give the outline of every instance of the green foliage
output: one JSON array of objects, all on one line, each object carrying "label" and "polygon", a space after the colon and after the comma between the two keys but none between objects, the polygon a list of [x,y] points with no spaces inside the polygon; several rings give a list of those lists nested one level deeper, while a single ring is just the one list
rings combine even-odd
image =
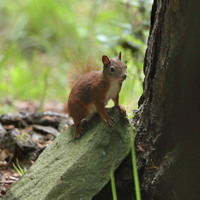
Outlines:
[{"label": "green foliage", "polygon": [[[14,99],[35,99],[40,101],[41,109],[46,99],[51,99],[66,102],[70,90],[67,79],[67,72],[70,67],[70,63],[74,58],[77,60],[91,56],[95,59],[99,66],[102,66],[101,59],[102,54],[106,54],[110,57],[116,56],[122,50],[122,59],[127,61],[128,71],[128,77],[124,84],[120,97],[120,102],[127,107],[129,116],[132,116],[132,110],[136,105],[137,100],[142,91],[142,86],[141,82],[143,78],[142,65],[148,32],[151,1],[139,0],[132,1],[126,0],[109,1],[103,0],[92,1],[86,0],[82,1],[74,0],[60,0],[56,1],[40,0],[23,1],[19,0],[14,1],[8,0],[0,0],[0,15],[1,19],[0,26],[1,30],[0,35],[0,75],[1,79],[0,86],[0,103],[3,98]],[[0,113],[8,111],[4,106]]]},{"label": "green foliage", "polygon": [[21,176],[25,173],[24,172],[20,165],[19,164],[18,159],[16,159],[16,166],[13,162],[13,166],[20,176]]}]

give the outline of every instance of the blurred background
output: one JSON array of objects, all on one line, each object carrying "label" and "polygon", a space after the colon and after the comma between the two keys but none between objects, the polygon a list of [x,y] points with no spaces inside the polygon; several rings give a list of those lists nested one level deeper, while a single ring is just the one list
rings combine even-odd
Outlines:
[{"label": "blurred background", "polygon": [[52,110],[58,112],[62,112],[63,105],[67,100],[70,91],[69,80],[73,62],[83,62],[92,57],[99,67],[102,67],[101,58],[104,53],[109,57],[116,57],[120,50],[122,53],[122,60],[127,63],[128,69],[128,77],[124,83],[120,96],[120,103],[126,107],[130,118],[132,115],[132,110],[137,107],[137,102],[142,92],[143,70],[143,62],[149,29],[151,6],[153,0],[97,0],[93,1],[89,0],[30,0],[26,1],[22,0],[0,0],[0,106],[0,114],[5,114],[9,112],[28,111],[41,111]]}]

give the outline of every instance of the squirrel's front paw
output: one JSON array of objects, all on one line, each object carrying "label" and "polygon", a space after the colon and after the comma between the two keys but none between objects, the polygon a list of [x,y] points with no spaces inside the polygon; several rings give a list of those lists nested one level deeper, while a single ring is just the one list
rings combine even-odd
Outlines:
[{"label": "squirrel's front paw", "polygon": [[126,111],[124,107],[121,105],[119,104],[114,106],[118,106],[117,107],[120,111],[125,117],[127,116]]},{"label": "squirrel's front paw", "polygon": [[110,127],[114,126],[113,117],[112,119],[109,115],[106,119],[104,119],[105,122],[109,124]]}]

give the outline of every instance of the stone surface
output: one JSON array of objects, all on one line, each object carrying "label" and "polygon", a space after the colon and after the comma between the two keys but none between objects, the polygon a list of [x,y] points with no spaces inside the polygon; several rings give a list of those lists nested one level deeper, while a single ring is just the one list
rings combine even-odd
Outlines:
[{"label": "stone surface", "polygon": [[83,126],[84,128],[84,132],[82,136],[79,140],[75,140],[73,134],[74,128],[73,126],[69,128],[53,141],[40,156],[35,163],[20,179],[10,190],[4,198],[6,200],[11,200],[44,199],[53,200],[57,199],[70,200],[80,199],[85,200],[92,199],[93,196],[100,191],[105,184],[110,180],[110,172],[112,167],[116,168],[127,155],[130,151],[130,143],[133,130],[128,120],[122,116],[117,108],[108,109],[108,114],[114,118],[115,126],[110,128],[97,114],[90,122],[84,122]]},{"label": "stone surface", "polygon": [[36,149],[37,147],[35,143],[33,141],[29,134],[24,130],[17,129],[13,129],[13,130],[6,132],[4,136],[1,140],[0,142],[0,146],[7,149],[14,154],[15,154],[16,151],[16,147],[19,150],[26,152],[29,152]]},{"label": "stone surface", "polygon": [[1,145],[1,141],[5,134],[6,134],[6,131],[0,122],[0,143]]},{"label": "stone surface", "polygon": [[55,128],[48,126],[34,125],[33,126],[33,130],[37,130],[35,131],[41,132],[45,134],[49,134],[48,133],[54,136],[55,137],[59,136],[60,134]]}]

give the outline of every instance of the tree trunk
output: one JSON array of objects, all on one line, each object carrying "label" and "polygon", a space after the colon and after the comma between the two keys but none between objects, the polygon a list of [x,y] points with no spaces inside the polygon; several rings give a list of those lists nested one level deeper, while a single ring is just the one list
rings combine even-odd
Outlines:
[{"label": "tree trunk", "polygon": [[[145,78],[143,84],[143,93],[138,103],[139,108],[134,117],[134,124],[136,128],[136,134],[135,143],[137,154],[137,162],[141,188],[142,200],[200,200],[199,186],[200,172],[200,86],[200,5],[200,1],[196,0],[154,0],[151,16],[151,24],[147,50],[144,61],[144,70]],[[131,179],[131,168],[130,164],[131,156],[130,154],[116,172],[116,183],[118,195],[118,199],[135,199],[134,191]],[[108,185],[99,194],[110,194],[107,199],[112,199],[111,192]],[[132,194],[130,194],[128,188],[132,190]],[[97,199],[104,199],[98,195]]]},{"label": "tree trunk", "polygon": [[134,120],[137,134],[136,139],[136,144],[138,159],[138,164],[142,195],[143,199],[152,200],[171,200],[175,199],[186,200],[200,199],[199,184],[200,172],[199,168],[200,160],[200,87],[200,25],[200,18],[199,16],[200,2],[196,0],[155,0],[152,9],[150,34],[148,41],[148,46],[144,61],[144,67],[145,79],[143,85],[143,94],[139,101],[139,109],[136,113]]}]

